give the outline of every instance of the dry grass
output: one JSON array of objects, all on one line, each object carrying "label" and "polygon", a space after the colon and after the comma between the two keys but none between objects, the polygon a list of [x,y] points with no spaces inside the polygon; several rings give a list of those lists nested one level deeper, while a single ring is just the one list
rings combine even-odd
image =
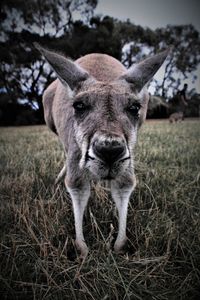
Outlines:
[{"label": "dry grass", "polygon": [[0,230],[1,234],[0,255],[0,281],[1,299],[119,299],[200,299],[200,184],[200,121],[186,121],[173,126],[165,122],[147,122],[140,132],[139,141],[136,151],[136,171],[138,183],[129,206],[127,234],[129,238],[126,254],[122,256],[115,255],[112,251],[112,244],[117,232],[117,214],[108,192],[98,187],[94,190],[87,209],[84,227],[86,240],[90,248],[90,253],[83,266],[79,263],[74,245],[74,229],[71,202],[62,184],[56,187],[53,183],[56,175],[62,166],[63,160],[62,150],[55,137],[44,127],[0,128],[0,193],[1,219]]}]

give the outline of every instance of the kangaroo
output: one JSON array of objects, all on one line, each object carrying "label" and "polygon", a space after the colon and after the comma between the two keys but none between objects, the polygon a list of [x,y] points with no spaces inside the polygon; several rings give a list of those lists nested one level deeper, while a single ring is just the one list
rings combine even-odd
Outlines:
[{"label": "kangaroo", "polygon": [[172,123],[180,122],[184,120],[184,117],[183,112],[178,112],[176,113],[172,113],[169,117],[169,122]]},{"label": "kangaroo", "polygon": [[138,130],[146,118],[147,108],[149,97],[146,86],[160,67],[169,53],[169,49],[159,53],[136,64],[127,69],[117,59],[105,54],[88,54],[74,61],[68,59],[61,55],[45,49],[36,43],[35,46],[47,60],[55,72],[58,78],[45,90],[43,97],[44,115],[47,126],[58,135],[66,155],[66,162],[58,177],[57,181],[65,175],[65,186],[71,197],[74,215],[76,238],[75,243],[83,259],[88,255],[88,248],[83,235],[83,216],[90,194],[90,184],[92,180],[106,180],[110,182],[111,194],[118,211],[119,224],[118,233],[114,246],[114,251],[118,253],[122,251],[127,239],[126,234],[127,213],[129,200],[136,183],[134,172],[134,146],[136,142]]}]

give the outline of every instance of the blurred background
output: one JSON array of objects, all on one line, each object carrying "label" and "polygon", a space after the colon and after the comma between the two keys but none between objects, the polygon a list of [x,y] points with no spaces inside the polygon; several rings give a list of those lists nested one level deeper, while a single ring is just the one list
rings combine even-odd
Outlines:
[{"label": "blurred background", "polygon": [[0,126],[44,124],[42,101],[42,95],[45,88],[55,79],[55,75],[49,66],[34,47],[33,42],[37,41],[42,45],[74,59],[89,53],[95,52],[108,54],[120,60],[127,68],[136,62],[165,49],[170,45],[174,46],[173,52],[151,82],[149,87],[150,99],[148,118],[167,118],[171,113],[183,111],[185,117],[200,117],[200,41],[199,37],[200,25],[199,16],[200,2],[195,0],[160,1],[156,0],[147,1],[141,0],[125,0],[121,1],[99,0],[2,0],[0,6],[0,57],[1,61],[0,70]]}]

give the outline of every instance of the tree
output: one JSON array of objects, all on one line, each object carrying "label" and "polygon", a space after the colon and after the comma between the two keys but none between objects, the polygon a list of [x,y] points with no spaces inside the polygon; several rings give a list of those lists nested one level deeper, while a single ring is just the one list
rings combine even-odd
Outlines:
[{"label": "tree", "polygon": [[160,39],[160,49],[167,47],[167,45],[173,45],[171,56],[166,60],[164,75],[162,83],[159,85],[157,85],[157,92],[161,92],[162,96],[167,96],[167,90],[171,87],[175,93],[180,86],[183,79],[187,79],[189,76],[193,76],[194,81],[196,78],[192,74],[197,68],[200,62],[200,45],[199,32],[191,25],[173,26],[169,25],[164,29],[158,29],[154,32],[157,34]]},{"label": "tree", "polygon": [[89,26],[82,21],[78,21],[74,22],[71,31],[62,36],[58,41],[58,47],[66,55],[74,59],[76,59],[84,55],[91,53],[105,53],[114,57],[120,60],[121,58],[121,42],[120,37],[116,34],[115,27],[115,20],[108,16],[102,18],[98,17],[92,17]]},{"label": "tree", "polygon": [[164,66],[164,76],[161,83],[156,82],[156,94],[159,94],[167,98],[169,89],[171,89],[175,92],[179,88],[181,81],[189,76],[193,76],[193,80],[197,79],[192,74],[197,68],[200,62],[200,45],[199,32],[191,25],[173,26],[169,25],[165,28],[160,28],[153,31],[148,28],[144,28],[135,25],[128,21],[126,22],[118,22],[118,30],[122,37],[124,52],[122,58],[123,63],[129,67],[131,65],[137,60],[145,58],[146,56],[163,50],[172,45],[171,55],[168,57]]},{"label": "tree", "polygon": [[[134,24],[128,20],[123,22],[108,16],[94,16],[93,12],[98,0],[2,0],[0,10],[0,57],[1,61],[0,70],[0,109],[2,113],[1,102],[6,102],[1,99],[5,99],[5,92],[9,97],[9,102],[21,104],[28,103],[31,108],[37,109],[38,119],[43,121],[43,112],[41,99],[44,90],[47,86],[54,78],[54,74],[48,65],[33,46],[32,43],[36,41],[45,46],[61,52],[67,56],[76,59],[81,56],[93,52],[99,52],[109,54],[120,60],[126,67],[130,67],[135,62],[143,59],[148,56],[164,49],[170,45],[174,46],[172,53],[166,61],[164,68],[164,77],[162,82],[156,82],[156,94],[167,98],[169,89],[177,90],[181,84],[181,80],[190,76],[196,69],[200,61],[200,45],[199,34],[192,25],[176,26],[168,26],[154,31]],[[79,20],[74,20],[74,11],[80,16]]]},{"label": "tree", "polygon": [[143,59],[147,56],[156,52],[157,44],[157,36],[154,31],[149,29],[150,28],[144,28],[138,25],[136,25],[130,22],[130,20],[128,20],[124,22],[120,21],[116,21],[115,29],[117,33],[118,36],[120,36],[122,51],[121,56],[121,60],[124,65],[126,65],[126,67],[130,67],[135,62]]},{"label": "tree", "polygon": [[39,109],[39,119],[43,120],[43,112],[41,102],[41,97],[44,89],[53,78],[53,73],[46,62],[41,57],[38,52],[33,46],[34,41],[47,44],[51,44],[62,35],[70,31],[73,25],[73,12],[76,11],[83,17],[86,23],[91,17],[94,9],[97,4],[97,0],[73,0],[69,1],[65,0],[31,0],[27,1],[23,0],[3,0],[1,4],[0,13],[0,58],[2,63],[0,67],[0,96],[6,92],[9,96],[10,102],[28,102],[31,106]]}]

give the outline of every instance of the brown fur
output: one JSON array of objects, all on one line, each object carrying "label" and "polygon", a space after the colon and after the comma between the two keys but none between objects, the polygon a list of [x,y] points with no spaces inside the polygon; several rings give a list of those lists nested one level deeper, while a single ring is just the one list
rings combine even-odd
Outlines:
[{"label": "brown fur", "polygon": [[[132,67],[128,70],[117,60],[105,54],[90,54],[80,58],[75,63],[59,55],[44,49],[37,45],[37,47],[50,63],[60,79],[53,82],[44,93],[43,100],[46,123],[52,131],[56,132],[63,146],[67,159],[65,164],[58,177],[65,175],[65,184],[71,196],[74,212],[76,235],[76,244],[83,258],[87,255],[88,249],[84,239],[82,225],[83,215],[90,193],[90,180],[110,179],[111,193],[117,207],[119,216],[119,231],[114,247],[115,252],[120,252],[126,240],[126,220],[129,198],[136,184],[134,169],[134,147],[137,136],[137,130],[145,120],[149,98],[145,85],[152,77],[161,65],[167,55],[168,51],[156,55]],[[76,104],[81,105],[78,110]]]},{"label": "brown fur", "polygon": [[171,123],[182,122],[180,121],[184,120],[183,112],[176,112],[178,113],[174,113],[169,116],[169,122]]},{"label": "brown fur", "polygon": [[106,82],[110,82],[118,79],[126,70],[126,69],[119,61],[112,57],[105,54],[89,54],[76,60],[76,64],[77,63],[96,79],[99,81]]}]

